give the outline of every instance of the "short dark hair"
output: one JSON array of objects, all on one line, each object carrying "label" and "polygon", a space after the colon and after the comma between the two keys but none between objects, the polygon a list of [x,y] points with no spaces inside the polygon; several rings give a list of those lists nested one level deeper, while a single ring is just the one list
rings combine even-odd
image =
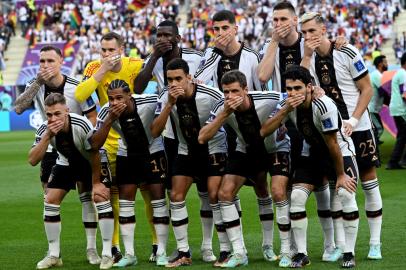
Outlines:
[{"label": "short dark hair", "polygon": [[125,45],[124,44],[124,40],[122,36],[114,32],[109,32],[102,36],[101,41],[102,42],[104,40],[108,41],[111,40],[115,39],[116,40],[118,45],[121,46]]},{"label": "short dark hair", "polygon": [[287,9],[293,13],[294,14],[296,14],[295,8],[294,7],[290,1],[283,0],[285,1],[280,1],[275,5],[273,9],[274,11],[277,10],[282,10]]},{"label": "short dark hair", "polygon": [[231,23],[231,24],[235,24],[236,22],[235,16],[231,11],[227,10],[222,10],[214,14],[213,19],[213,21],[227,21]]},{"label": "short dark hair", "polygon": [[307,84],[312,83],[312,77],[309,70],[301,66],[295,65],[291,65],[293,66],[288,67],[286,71],[282,75],[285,80],[289,80],[287,79],[294,80],[298,80],[302,81],[305,85],[309,85]]},{"label": "short dark hair", "polygon": [[236,82],[238,82],[242,88],[245,88],[247,86],[247,82],[246,77],[241,71],[237,70],[232,70],[227,72],[222,76],[221,81],[221,85],[227,85]]},{"label": "short dark hair", "polygon": [[400,60],[401,63],[401,67],[402,66],[406,64],[406,52],[404,52],[401,58],[401,62]]},{"label": "short dark hair", "polygon": [[174,70],[181,69],[186,73],[184,74],[189,74],[189,68],[188,63],[184,60],[180,58],[174,58],[176,59],[172,59],[167,65],[167,71],[170,70]]},{"label": "short dark hair", "polygon": [[119,79],[114,79],[109,85],[107,91],[115,89],[122,88],[124,92],[128,93],[130,92],[130,88],[127,82],[123,80]]},{"label": "short dark hair", "polygon": [[45,98],[44,102],[45,106],[52,106],[56,104],[61,104],[66,105],[66,100],[63,94],[57,93],[51,93]]},{"label": "short dark hair", "polygon": [[173,33],[175,35],[179,35],[179,30],[177,25],[174,21],[168,20],[164,20],[166,21],[162,21],[157,27],[157,28],[162,27],[172,27]]},{"label": "short dark hair", "polygon": [[44,46],[40,49],[40,52],[53,51],[54,51],[61,57],[63,57],[62,53],[60,49],[54,46],[48,45]]},{"label": "short dark hair", "polygon": [[373,62],[373,65],[377,68],[379,64],[383,63],[384,59],[386,59],[386,56],[384,55],[380,55],[376,57]]}]

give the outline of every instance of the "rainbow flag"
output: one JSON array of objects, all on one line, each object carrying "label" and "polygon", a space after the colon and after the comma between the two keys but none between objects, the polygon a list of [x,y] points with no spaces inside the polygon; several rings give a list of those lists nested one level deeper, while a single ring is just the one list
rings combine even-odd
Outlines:
[{"label": "rainbow flag", "polygon": [[73,39],[69,41],[64,45],[63,52],[64,59],[66,57],[67,57],[71,56],[75,51],[74,47],[72,47],[76,44],[77,40],[75,39]]},{"label": "rainbow flag", "polygon": [[149,4],[149,0],[133,0],[132,2],[128,4],[128,9],[135,11],[137,11],[143,8]]},{"label": "rainbow flag", "polygon": [[46,17],[46,16],[43,11],[42,8],[40,11],[39,9],[36,19],[36,30],[38,30],[38,31],[42,29],[44,25],[44,21]]},{"label": "rainbow flag", "polygon": [[79,7],[75,7],[72,11],[70,15],[70,23],[72,28],[79,29],[82,23],[82,17],[78,8]]}]

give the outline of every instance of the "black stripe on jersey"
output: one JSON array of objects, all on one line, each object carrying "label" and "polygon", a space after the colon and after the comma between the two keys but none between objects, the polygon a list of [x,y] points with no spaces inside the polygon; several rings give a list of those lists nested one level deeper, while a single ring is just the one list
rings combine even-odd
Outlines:
[{"label": "black stripe on jersey", "polygon": [[221,99],[222,97],[222,95],[217,91],[216,91],[213,89],[208,88],[201,85],[197,85],[197,91],[200,92],[205,93],[215,98],[216,99]]},{"label": "black stripe on jersey", "polygon": [[314,99],[313,101],[315,105],[316,105],[319,110],[321,114],[325,114],[327,112],[327,108],[323,102],[319,99]]},{"label": "black stripe on jersey", "polygon": [[78,85],[80,82],[77,80],[73,78],[67,76],[66,81],[67,82],[74,85]]},{"label": "black stripe on jersey", "polygon": [[165,86],[160,94],[159,92],[158,99],[161,99],[164,94],[167,94],[168,90],[167,86],[166,88]]},{"label": "black stripe on jersey", "polygon": [[354,77],[353,81],[357,81],[361,79],[367,75],[368,75],[368,70],[367,70],[361,74],[355,78]]},{"label": "black stripe on jersey", "polygon": [[29,85],[33,83],[36,79],[37,78],[34,78],[30,80],[27,82],[27,85]]},{"label": "black stripe on jersey", "polygon": [[224,99],[221,100],[215,104],[212,110],[214,112],[216,112],[219,108],[220,107],[224,105]]},{"label": "black stripe on jersey", "polygon": [[99,119],[103,119],[103,121],[106,117],[109,111],[109,107],[103,107],[99,113],[98,117]]},{"label": "black stripe on jersey", "polygon": [[[341,134],[340,135],[345,143],[346,143],[347,147],[347,148],[349,151],[350,152],[351,152],[353,156],[357,155],[351,150],[350,143],[346,138],[342,132],[342,130],[340,129],[337,131]],[[354,164],[357,164],[355,161]]]},{"label": "black stripe on jersey", "polygon": [[42,136],[42,135],[45,131],[47,129],[47,125],[43,124],[44,125],[41,125],[39,129],[38,129],[36,133],[38,134],[36,135]]},{"label": "black stripe on jersey", "polygon": [[181,51],[182,49],[182,54],[193,54],[197,55],[201,57],[203,56],[203,53],[199,51],[187,48],[182,48]]},{"label": "black stripe on jersey", "polygon": [[157,101],[157,96],[153,96],[149,97],[136,97],[135,100],[138,104],[138,102],[149,101]]},{"label": "black stripe on jersey", "polygon": [[213,55],[213,52],[211,56],[205,64],[205,68],[200,69],[198,72],[197,71],[194,77],[197,78],[201,73],[215,62],[218,57],[220,57],[220,55],[215,53]]},{"label": "black stripe on jersey", "polygon": [[281,108],[282,107],[286,105],[286,99],[282,100],[280,103]]},{"label": "black stripe on jersey", "polygon": [[260,57],[258,53],[252,49],[244,46],[243,49],[244,50],[248,52],[253,53],[257,58],[259,64],[260,61]]},{"label": "black stripe on jersey", "polygon": [[344,53],[350,57],[352,59],[354,59],[356,57],[356,53],[347,47],[344,47],[339,50],[340,51]]},{"label": "black stripe on jersey", "polygon": [[278,99],[278,100],[280,99],[280,95],[276,93],[268,93],[264,94],[256,93],[249,93],[250,96],[251,94],[251,96],[256,98],[257,97],[266,97],[274,99]]},{"label": "black stripe on jersey", "polygon": [[139,105],[152,104],[156,104],[157,102],[157,100],[143,100],[145,101],[140,101],[136,102],[137,107]]},{"label": "black stripe on jersey", "polygon": [[71,117],[71,123],[75,125],[77,125],[83,128],[86,133],[88,133],[91,129],[85,121],[81,119],[77,118]]}]

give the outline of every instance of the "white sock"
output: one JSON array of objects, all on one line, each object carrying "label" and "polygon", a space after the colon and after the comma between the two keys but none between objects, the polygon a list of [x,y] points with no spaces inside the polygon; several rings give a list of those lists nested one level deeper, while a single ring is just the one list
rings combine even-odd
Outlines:
[{"label": "white sock", "polygon": [[103,201],[105,202],[96,203],[96,208],[98,212],[99,226],[102,238],[103,246],[102,252],[102,256],[107,256],[111,257],[112,256],[111,252],[114,227],[114,221],[113,210],[110,201]]},{"label": "white sock", "polygon": [[[290,254],[294,254],[293,255],[297,254],[297,249],[296,242],[292,228],[291,228],[289,232],[290,240]],[[292,190],[289,186],[287,190],[287,195],[289,203],[289,210],[290,212],[291,198]],[[290,213],[289,215],[289,221],[290,219]]]},{"label": "white sock", "polygon": [[231,244],[228,238],[225,225],[224,225],[221,214],[219,202],[215,204],[211,204],[213,214],[213,218],[218,236],[220,248],[220,252],[223,251],[231,251]]},{"label": "white sock", "polygon": [[158,200],[152,200],[151,203],[153,210],[153,221],[156,233],[157,233],[158,247],[157,251],[157,255],[167,254],[166,253],[166,248],[169,232],[169,212],[167,206],[166,199],[160,199]]},{"label": "white sock", "polygon": [[171,220],[177,244],[177,249],[180,251],[185,252],[189,251],[188,236],[188,216],[187,209],[185,205],[185,201],[179,202],[172,202],[171,200],[170,204],[171,214]]},{"label": "white sock", "polygon": [[304,187],[300,186],[294,186],[292,191],[291,198],[291,206],[290,211],[291,227],[295,240],[298,252],[298,253],[302,253],[307,254],[307,231],[308,221],[306,213],[306,207],[305,209],[307,199],[310,194],[310,191]]},{"label": "white sock", "polygon": [[335,237],[335,245],[343,251],[345,248],[345,235],[343,221],[343,214],[341,201],[336,191],[335,190],[335,185],[331,186],[330,187],[330,201],[331,213],[333,221]]},{"label": "white sock", "polygon": [[329,184],[326,184],[314,191],[315,197],[316,197],[318,214],[319,220],[322,227],[324,238],[324,249],[331,248],[335,248],[334,237],[334,228],[333,221],[331,216],[330,207],[330,195]]},{"label": "white sock", "polygon": [[242,233],[240,224],[240,220],[237,209],[234,202],[219,201],[221,214],[224,223],[226,227],[226,231],[229,239],[232,245],[234,253],[241,254],[245,254],[244,246],[242,237]]},{"label": "white sock", "polygon": [[61,228],[60,209],[60,205],[51,204],[44,202],[44,211],[43,215],[44,221],[44,225],[47,238],[49,247],[48,251],[50,256],[59,257],[60,255],[60,236]]},{"label": "white sock", "polygon": [[273,216],[272,199],[269,195],[267,198],[258,198],[257,196],[257,201],[259,209],[259,216],[261,221],[262,227],[263,239],[262,246],[273,246],[273,221],[274,217]]},{"label": "white sock", "polygon": [[119,199],[119,204],[120,210],[119,219],[120,227],[120,231],[125,249],[125,253],[134,256],[134,235],[136,223],[134,206],[136,201],[124,200]]},{"label": "white sock", "polygon": [[350,252],[355,255],[355,247],[358,229],[359,219],[359,214],[357,205],[355,197],[355,193],[350,193],[343,188],[339,188],[338,195],[340,199],[343,206],[343,220],[345,235],[345,244],[344,253]]},{"label": "white sock", "polygon": [[92,199],[92,193],[90,192],[84,192],[80,194],[79,193],[79,197],[82,205],[82,220],[85,228],[87,243],[87,249],[96,249],[96,244],[97,222],[97,215],[95,206]]},{"label": "white sock", "polygon": [[289,208],[290,208],[288,200],[283,200],[285,201],[275,202],[276,210],[276,220],[278,225],[281,243],[280,253],[283,254],[289,254],[290,248],[290,236],[291,226],[289,214]]},{"label": "white sock", "polygon": [[200,210],[200,214],[202,225],[202,235],[203,239],[202,240],[201,249],[212,249],[213,227],[214,229],[213,215],[212,210],[210,206],[208,195],[208,192],[198,192],[201,203]]},{"label": "white sock", "polygon": [[365,208],[369,226],[370,230],[370,245],[376,245],[381,243],[381,237],[382,215],[382,200],[379,188],[379,184],[378,179],[374,179],[370,181],[362,182],[362,187],[364,191],[365,197]]},{"label": "white sock", "polygon": [[241,231],[242,241],[244,248],[245,253],[246,251],[246,249],[245,244],[243,231],[242,216],[242,210],[241,203],[240,199],[238,195],[236,195],[233,202],[234,202],[235,205],[240,219],[240,227]]}]

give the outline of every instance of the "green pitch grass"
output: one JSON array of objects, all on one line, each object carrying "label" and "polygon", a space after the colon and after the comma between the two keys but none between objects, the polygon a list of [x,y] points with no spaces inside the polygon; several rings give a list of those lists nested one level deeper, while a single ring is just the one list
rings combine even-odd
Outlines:
[{"label": "green pitch grass", "polygon": [[[0,133],[0,269],[35,269],[37,262],[43,258],[47,250],[47,243],[42,221],[43,197],[39,179],[39,167],[31,167],[27,161],[27,153],[34,139],[34,132],[22,132]],[[369,231],[364,209],[364,197],[360,186],[358,192],[358,197],[360,213],[360,225],[356,249],[356,260],[358,269],[405,269],[406,261],[405,257],[406,243],[406,171],[387,171],[382,168],[378,170],[384,205],[384,213],[382,237],[382,251],[384,259],[380,261],[370,261],[366,259],[369,246]],[[86,247],[85,233],[81,221],[81,206],[76,192],[70,192],[63,203],[61,216],[62,220],[61,249],[64,264],[63,269],[98,269],[98,266],[92,266],[87,264],[85,253]],[[253,269],[276,268],[278,263],[271,263],[263,261],[261,249],[262,237],[258,215],[256,197],[250,188],[244,187],[240,193],[243,212],[243,226],[245,241],[249,254],[249,266],[245,269]],[[311,263],[308,269],[339,269],[339,263],[321,263],[322,245],[323,239],[321,229],[315,210],[315,202],[312,195],[307,206],[309,220],[308,235],[308,247]],[[211,265],[203,263],[200,257],[201,229],[199,215],[199,200],[194,186],[187,197],[189,217],[189,239],[193,254],[193,264],[189,269],[210,269]],[[137,255],[139,262],[135,268],[142,269],[158,269],[154,265],[147,262],[151,249],[150,229],[146,222],[142,197],[137,195],[136,211],[137,221],[135,242]],[[383,139],[385,142],[381,147],[384,165],[386,162],[395,141],[386,134]],[[171,230],[168,248],[168,254],[175,249],[175,241]],[[279,251],[278,229],[275,225],[274,237],[275,252]],[[215,235],[213,242],[214,250],[218,254],[218,243]],[[100,234],[98,234],[98,248],[101,252]]]}]

